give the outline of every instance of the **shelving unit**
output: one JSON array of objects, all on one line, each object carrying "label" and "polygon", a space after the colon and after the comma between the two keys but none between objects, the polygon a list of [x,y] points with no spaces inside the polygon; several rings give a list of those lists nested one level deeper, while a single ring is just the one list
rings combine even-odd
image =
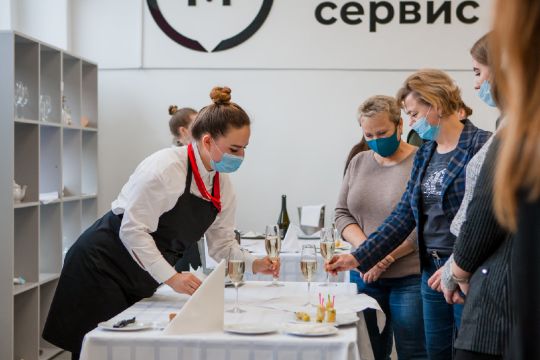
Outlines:
[{"label": "shelving unit", "polygon": [[[62,351],[42,339],[41,335],[60,275],[64,254],[84,229],[94,222],[97,216],[98,176],[98,112],[97,105],[98,69],[96,64],[16,32],[0,32],[0,142],[0,152],[3,168],[0,174],[0,227],[3,231],[0,246],[0,315],[0,359],[47,360]],[[21,81],[28,90],[27,101],[24,106],[15,106],[15,87]],[[15,202],[13,196],[14,183],[27,186],[25,197],[21,202]],[[45,120],[40,105],[40,94],[51,99],[50,113]],[[69,126],[63,118],[62,97],[71,111],[72,122]],[[58,194],[58,198],[40,202],[40,193]],[[27,281],[22,285],[13,285],[13,278],[22,277]]]}]

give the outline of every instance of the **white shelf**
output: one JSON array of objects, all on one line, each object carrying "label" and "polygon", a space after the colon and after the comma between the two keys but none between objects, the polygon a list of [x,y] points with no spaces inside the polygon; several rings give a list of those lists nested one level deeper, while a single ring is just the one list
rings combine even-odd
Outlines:
[{"label": "white shelf", "polygon": [[39,360],[46,360],[51,359],[57,355],[63,352],[63,350],[58,348],[54,348],[42,347],[40,350]]},{"label": "white shelf", "polygon": [[36,124],[34,125],[40,124],[40,121],[36,120],[27,119],[21,118],[15,118],[15,123],[28,124]]},{"label": "white shelf", "polygon": [[40,203],[36,201],[34,202],[29,202],[21,201],[23,202],[15,203],[14,204],[14,208],[17,209],[29,207],[38,206],[39,204]]},{"label": "white shelf", "polygon": [[[2,237],[0,244],[0,273],[5,274],[0,279],[0,307],[3,313],[2,335],[0,339],[0,359],[23,359],[28,360],[51,359],[62,351],[40,337],[58,284],[63,262],[63,251],[75,241],[83,230],[97,219],[97,162],[98,126],[97,65],[17,32],[0,31],[0,94],[0,154],[3,170],[0,174],[0,222]],[[15,83],[21,80],[28,89],[28,103],[24,106],[15,107]],[[28,185],[23,202],[14,203],[12,192],[13,181],[20,185]],[[51,112],[45,122],[40,113],[40,95],[50,96],[51,100]],[[72,126],[62,122],[62,95],[66,96],[65,104],[71,109]],[[39,193],[59,192],[60,198],[46,204],[39,203]],[[14,285],[12,279],[20,276],[26,280],[25,285]],[[80,121],[83,116],[88,122],[87,127],[82,127]]]},{"label": "white shelf", "polygon": [[39,284],[42,285],[46,284],[52,281],[59,279],[60,275],[60,273],[40,273],[39,276]]},{"label": "white shelf", "polygon": [[37,282],[27,282],[24,284],[20,285],[14,284],[13,287],[13,295],[18,295],[23,293],[27,291],[35,288],[38,287],[39,283]]},{"label": "white shelf", "polygon": [[40,121],[39,124],[44,127],[52,127],[61,128],[62,126],[62,124],[54,122],[44,121]]}]

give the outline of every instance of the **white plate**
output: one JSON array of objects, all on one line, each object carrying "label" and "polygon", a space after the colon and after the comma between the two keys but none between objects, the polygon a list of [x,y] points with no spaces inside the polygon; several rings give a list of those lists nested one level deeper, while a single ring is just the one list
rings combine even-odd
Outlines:
[{"label": "white plate", "polygon": [[115,328],[112,326],[118,322],[117,320],[113,321],[109,320],[109,321],[98,323],[98,327],[105,330],[114,331],[136,331],[148,329],[154,328],[153,327],[152,323],[135,322],[124,327],[119,328]]},{"label": "white plate", "polygon": [[288,334],[297,336],[316,337],[327,336],[336,334],[339,331],[336,327],[328,324],[308,323],[303,324],[297,323],[289,323],[284,327],[283,331]]},{"label": "white plate", "polygon": [[248,335],[254,335],[267,334],[272,333],[277,331],[277,327],[271,324],[249,323],[242,324],[235,324],[225,325],[224,330],[226,332],[237,334]]}]

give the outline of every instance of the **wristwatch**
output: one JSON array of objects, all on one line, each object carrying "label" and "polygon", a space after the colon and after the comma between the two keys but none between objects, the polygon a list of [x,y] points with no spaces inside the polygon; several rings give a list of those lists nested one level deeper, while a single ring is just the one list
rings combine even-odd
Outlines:
[{"label": "wristwatch", "polygon": [[451,274],[451,278],[454,282],[463,284],[467,284],[469,283],[469,279],[468,277],[460,278],[454,275],[456,274],[452,273],[454,272],[450,270]]}]

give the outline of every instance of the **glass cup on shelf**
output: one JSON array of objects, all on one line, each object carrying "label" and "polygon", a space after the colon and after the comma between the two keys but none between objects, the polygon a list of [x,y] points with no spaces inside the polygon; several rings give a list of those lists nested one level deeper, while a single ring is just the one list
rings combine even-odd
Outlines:
[{"label": "glass cup on shelf", "polygon": [[[335,238],[335,233],[333,228],[324,228],[321,230],[320,241],[320,248],[321,256],[327,264],[333,257],[335,250],[336,245]],[[334,286],[337,284],[330,283],[330,276],[327,271],[326,282],[319,286]]]},{"label": "glass cup on shelf", "polygon": [[[279,256],[281,248],[281,241],[280,230],[278,225],[267,225],[265,233],[265,249],[269,259],[274,264],[279,263]],[[273,280],[269,287],[280,287],[285,285],[278,282],[278,277],[273,277]]]},{"label": "glass cup on shelf", "polygon": [[15,84],[15,97],[16,117],[21,119],[22,115],[22,110],[27,104],[29,100],[29,96],[28,87],[21,81],[17,81]]},{"label": "glass cup on shelf", "polygon": [[311,294],[310,287],[313,277],[317,270],[317,265],[316,250],[315,245],[311,244],[307,244],[302,246],[301,256],[300,261],[300,266],[302,274],[307,282],[308,286],[308,302],[303,306],[311,306]]},{"label": "glass cup on shelf", "polygon": [[243,279],[243,277],[245,270],[245,256],[244,252],[239,249],[231,247],[228,257],[227,262],[227,274],[234,286],[236,291],[236,297],[235,306],[231,309],[226,311],[232,313],[242,313],[246,311],[241,309],[240,309],[238,305],[238,288]]},{"label": "glass cup on shelf", "polygon": [[51,99],[51,97],[47,95],[40,95],[40,117],[42,121],[48,121],[50,115],[52,110]]}]

